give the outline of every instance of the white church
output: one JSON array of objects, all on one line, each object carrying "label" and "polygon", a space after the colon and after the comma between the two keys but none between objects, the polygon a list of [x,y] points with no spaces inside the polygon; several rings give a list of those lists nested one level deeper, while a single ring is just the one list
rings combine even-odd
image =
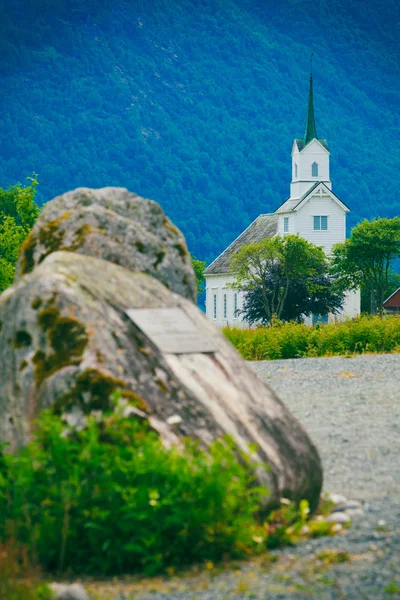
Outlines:
[{"label": "white church", "polygon": [[[313,80],[311,74],[310,79],[308,110],[304,139],[295,139],[292,149],[292,180],[290,186],[290,196],[272,214],[261,214],[205,270],[206,288],[206,315],[219,326],[229,325],[247,327],[248,325],[238,313],[243,305],[243,293],[236,291],[228,286],[236,279],[230,271],[230,262],[232,257],[242,246],[260,242],[266,238],[288,234],[298,234],[314,244],[322,247],[328,256],[334,244],[345,241],[346,235],[346,216],[350,209],[332,192],[329,163],[330,154],[326,140],[317,137],[314,112],[313,95]],[[355,317],[360,313],[360,294],[358,290],[347,293],[342,312],[337,315],[330,315],[324,320],[332,321]],[[305,318],[304,323],[311,325],[322,320],[318,315]]]}]

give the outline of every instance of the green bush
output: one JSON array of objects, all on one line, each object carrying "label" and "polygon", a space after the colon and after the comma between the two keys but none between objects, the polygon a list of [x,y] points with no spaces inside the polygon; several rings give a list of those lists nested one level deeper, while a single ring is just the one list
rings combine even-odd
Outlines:
[{"label": "green bush", "polygon": [[253,518],[267,490],[254,486],[253,465],[249,456],[241,455],[228,438],[213,443],[207,453],[195,441],[185,440],[181,447],[166,449],[155,433],[136,421],[122,418],[117,412],[101,417],[89,416],[87,429],[66,435],[65,426],[60,418],[45,411],[38,422],[35,438],[16,455],[0,453],[0,540],[12,535],[19,543],[26,544],[35,560],[46,569],[93,574],[109,574],[143,571],[151,575],[168,567],[183,566],[193,562],[217,561],[224,557],[240,557],[255,549],[254,539],[262,528]]},{"label": "green bush", "polygon": [[270,328],[243,329],[226,327],[223,331],[226,336],[246,360],[268,360],[292,358],[297,356],[312,357],[369,353],[400,352],[400,314],[383,318],[377,317],[365,316],[352,320],[313,327],[309,327],[303,324],[277,322]]}]

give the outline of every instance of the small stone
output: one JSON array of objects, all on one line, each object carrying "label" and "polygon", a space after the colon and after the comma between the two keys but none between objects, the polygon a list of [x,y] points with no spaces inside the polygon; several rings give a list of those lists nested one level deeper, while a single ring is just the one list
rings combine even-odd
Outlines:
[{"label": "small stone", "polygon": [[346,503],[347,501],[346,497],[345,497],[342,495],[328,492],[325,496],[326,500],[328,500],[332,502],[336,505]]},{"label": "small stone", "polygon": [[345,513],[343,512],[333,512],[326,520],[327,523],[338,523],[343,524],[347,523],[351,521],[350,517]]},{"label": "small stone", "polygon": [[386,527],[387,524],[385,520],[381,519],[382,520],[379,520],[377,524],[379,528],[380,527]]},{"label": "small stone", "polygon": [[306,535],[310,532],[310,528],[306,525],[304,525],[301,529],[301,533],[302,535]]},{"label": "small stone", "polygon": [[170,425],[180,424],[182,422],[182,418],[178,415],[172,415],[166,419],[166,422]]},{"label": "small stone", "polygon": [[335,523],[332,527],[331,529],[332,533],[336,533],[340,532],[343,528],[341,524],[339,523]]},{"label": "small stone", "polygon": [[348,516],[352,518],[353,517],[363,516],[364,515],[364,511],[361,509],[356,508],[354,509],[347,509],[344,511]]},{"label": "small stone", "polygon": [[351,510],[362,510],[362,505],[360,502],[352,500],[347,500],[346,502],[340,503],[334,508],[332,512],[341,512]]},{"label": "small stone", "polygon": [[280,501],[281,504],[289,506],[291,503],[290,499],[283,497],[282,498],[281,496]]},{"label": "small stone", "polygon": [[90,600],[89,596],[84,589],[80,584],[70,584],[51,583],[49,586],[54,595],[54,600]]}]

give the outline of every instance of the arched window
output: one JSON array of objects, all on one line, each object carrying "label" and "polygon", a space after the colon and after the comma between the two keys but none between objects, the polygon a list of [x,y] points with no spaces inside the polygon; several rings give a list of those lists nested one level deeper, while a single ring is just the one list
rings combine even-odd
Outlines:
[{"label": "arched window", "polygon": [[298,176],[298,166],[296,162],[294,166],[296,168],[294,169],[295,171],[294,175],[296,179]]},{"label": "arched window", "polygon": [[318,177],[318,165],[315,161],[312,165],[312,177]]}]

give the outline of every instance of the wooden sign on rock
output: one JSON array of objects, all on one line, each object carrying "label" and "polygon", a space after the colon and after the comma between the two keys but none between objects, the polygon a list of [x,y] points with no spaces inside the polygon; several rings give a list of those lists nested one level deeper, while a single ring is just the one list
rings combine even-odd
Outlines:
[{"label": "wooden sign on rock", "polygon": [[217,347],[210,338],[206,337],[196,325],[181,308],[175,308],[130,309],[125,312],[129,317],[143,332],[163,353],[178,354],[203,353],[212,353],[217,351]]}]

